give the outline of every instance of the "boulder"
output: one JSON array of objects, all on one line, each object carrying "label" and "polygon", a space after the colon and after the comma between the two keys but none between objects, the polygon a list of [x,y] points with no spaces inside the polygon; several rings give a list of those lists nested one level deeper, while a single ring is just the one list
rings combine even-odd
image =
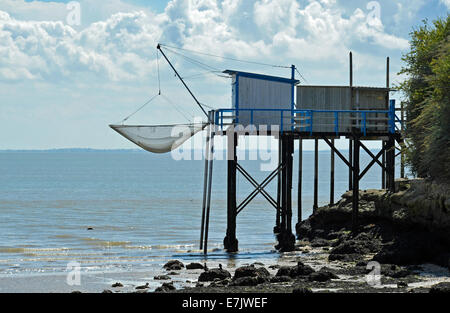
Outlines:
[{"label": "boulder", "polygon": [[403,278],[411,274],[412,274],[409,270],[403,267],[395,265],[396,264],[382,264],[381,267],[381,274],[387,276],[394,278]]},{"label": "boulder", "polygon": [[198,263],[191,263],[186,265],[186,269],[191,270],[200,269],[204,269],[204,266],[202,264]]},{"label": "boulder", "polygon": [[291,282],[292,280],[293,279],[289,276],[275,276],[270,279],[270,283],[274,283]]},{"label": "boulder", "polygon": [[248,266],[245,266],[237,268],[234,274],[233,280],[234,279],[236,279],[244,277],[260,277],[266,279],[270,277],[270,274],[266,268],[262,267],[256,267],[252,265]]},{"label": "boulder", "polygon": [[157,276],[156,277],[155,275],[154,280],[169,280],[171,279],[170,276],[166,275],[159,275]]},{"label": "boulder", "polygon": [[314,247],[320,247],[329,246],[330,244],[328,240],[321,238],[316,238],[311,241],[311,246]]},{"label": "boulder", "polygon": [[240,277],[236,279],[233,279],[233,280],[230,285],[233,286],[255,286],[259,284],[263,283],[267,281],[267,279],[260,277],[256,277],[247,276],[243,277]]},{"label": "boulder", "polygon": [[321,270],[311,273],[308,277],[309,280],[311,281],[324,282],[328,281],[332,279],[339,279],[339,277],[328,269],[324,269],[322,268]]},{"label": "boulder", "polygon": [[218,279],[222,280],[227,278],[231,278],[231,274],[226,270],[218,268],[214,268],[212,269],[208,269],[208,270],[201,273],[198,279],[199,282],[215,281],[213,280]]},{"label": "boulder", "polygon": [[172,290],[176,290],[177,289],[173,286],[173,282],[169,282],[171,283],[163,283],[161,287],[156,288],[155,292],[167,292]]},{"label": "boulder", "polygon": [[310,288],[302,287],[296,287],[298,288],[294,288],[293,291],[294,294],[311,294],[313,293],[311,289]]},{"label": "boulder", "polygon": [[307,265],[306,265],[299,261],[297,265],[292,267],[284,266],[280,268],[276,274],[276,276],[288,276],[292,278],[294,278],[300,276],[307,276],[315,271],[311,267]]},{"label": "boulder", "polygon": [[436,284],[431,287],[429,293],[442,294],[450,294],[450,282],[442,282],[437,284]]},{"label": "boulder", "polygon": [[165,269],[169,271],[180,270],[183,268],[184,268],[184,264],[180,261],[176,260],[169,260],[164,266]]}]

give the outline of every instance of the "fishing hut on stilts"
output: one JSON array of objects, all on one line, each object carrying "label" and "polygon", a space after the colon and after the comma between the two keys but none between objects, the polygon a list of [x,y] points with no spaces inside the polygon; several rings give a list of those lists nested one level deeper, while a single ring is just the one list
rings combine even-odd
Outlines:
[{"label": "fishing hut on stilts", "polygon": [[[188,125],[189,131],[177,136],[172,135],[166,143],[173,146],[162,149],[153,149],[162,139],[144,135],[146,129],[155,128],[161,130],[160,126],[138,126],[110,125],[113,129],[150,152],[166,152],[177,147],[199,131],[206,130],[206,138],[200,240],[200,249],[207,253],[211,202],[214,155],[214,141],[217,136],[227,137],[226,153],[227,157],[227,226],[223,244],[227,252],[238,252],[239,243],[236,235],[238,216],[257,195],[261,194],[274,209],[275,224],[273,229],[278,241],[276,248],[280,251],[294,251],[296,238],[292,228],[292,200],[294,161],[294,144],[298,141],[298,155],[297,210],[298,224],[302,221],[303,156],[303,140],[314,140],[313,213],[318,207],[319,157],[319,140],[324,142],[330,147],[330,194],[329,203],[334,205],[335,163],[335,155],[339,157],[348,168],[348,190],[353,191],[352,206],[352,225],[355,232],[358,227],[359,188],[361,180],[373,165],[377,164],[382,171],[381,187],[395,193],[395,156],[402,154],[402,178],[404,174],[402,152],[396,153],[396,141],[401,148],[405,145],[403,138],[404,127],[397,127],[403,120],[403,110],[400,120],[396,115],[395,100],[390,99],[389,66],[389,57],[386,66],[386,87],[362,87],[353,85],[352,52],[349,56],[350,66],[350,75],[349,84],[345,86],[321,86],[301,85],[295,77],[296,71],[300,74],[294,65],[290,66],[291,74],[289,78],[265,75],[234,70],[222,71],[232,78],[232,99],[231,108],[221,108],[207,111],[194,95],[158,44],[158,49],[208,119],[205,123]],[[278,141],[278,160],[276,168],[267,175],[260,183],[240,164],[236,153],[240,138],[244,136],[270,136]],[[241,202],[237,203],[237,176],[239,172],[255,189]],[[348,143],[348,154],[344,155],[335,145],[337,139],[346,139]],[[381,141],[381,150],[375,154],[366,146],[365,141]],[[361,149],[370,156],[371,160],[365,168],[360,168],[360,157]],[[265,189],[275,178],[277,182],[276,194],[272,195]],[[153,129],[149,133],[156,133]]]},{"label": "fishing hut on stilts", "polygon": [[[229,252],[238,252],[238,240],[236,235],[237,219],[239,214],[258,194],[262,195],[275,210],[275,225],[273,229],[278,241],[276,248],[281,251],[294,251],[295,239],[292,229],[292,206],[294,143],[298,140],[298,157],[299,161],[297,191],[297,224],[302,221],[302,193],[303,177],[302,172],[303,140],[314,140],[313,213],[318,207],[318,190],[319,174],[318,153],[319,141],[325,142],[330,148],[330,204],[334,204],[335,162],[336,155],[348,166],[348,190],[353,191],[352,227],[354,231],[358,228],[359,182],[374,164],[380,165],[382,173],[381,187],[395,193],[395,157],[401,153],[396,154],[396,141],[400,146],[404,145],[401,129],[396,125],[402,121],[396,116],[395,100],[389,98],[390,93],[389,76],[389,58],[387,58],[385,87],[362,87],[353,85],[352,54],[350,52],[350,82],[348,86],[318,86],[298,85],[299,81],[295,79],[295,65],[291,66],[291,78],[285,78],[228,70],[224,72],[232,75],[232,108],[221,109],[210,111],[209,115],[213,122],[210,126],[207,144],[208,157],[205,164],[204,189],[200,243],[200,248],[207,252],[214,146],[214,136],[227,136],[227,228],[223,247]],[[236,156],[238,141],[240,136],[271,136],[278,140],[278,165],[260,184],[240,165]],[[254,191],[247,196],[241,203],[237,203],[236,176],[238,172],[254,187]],[[344,138],[348,141],[348,154],[346,157],[335,145],[335,140]],[[367,141],[380,141],[382,147],[376,155],[363,143]],[[360,153],[362,148],[372,159],[364,169],[360,168]],[[277,179],[277,195],[271,195],[264,189],[273,179]]]}]

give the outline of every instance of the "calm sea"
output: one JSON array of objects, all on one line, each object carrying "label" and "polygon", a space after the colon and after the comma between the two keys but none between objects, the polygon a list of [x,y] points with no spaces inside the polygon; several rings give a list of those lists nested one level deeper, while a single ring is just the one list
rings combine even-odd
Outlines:
[{"label": "calm sea", "polygon": [[[184,259],[197,258],[202,254],[198,250],[203,180],[203,161],[174,161],[170,154],[158,155],[142,152],[0,152],[0,275],[8,275],[63,272],[71,261],[79,262],[84,270],[117,271],[137,269],[162,263],[169,258],[178,257]],[[262,196],[258,196],[238,217],[237,233],[240,251],[235,258],[276,257],[273,247],[276,241],[272,232],[275,219],[275,211]],[[226,224],[226,161],[215,161],[214,166],[212,205],[209,247],[213,250],[208,258],[223,257],[222,245]],[[312,200],[313,152],[304,152],[304,171],[303,196],[304,218],[311,214]],[[329,202],[329,151],[322,151],[320,155],[320,176],[319,185],[320,205]],[[348,172],[343,163],[336,156],[336,200],[346,191]],[[361,189],[380,188],[381,170],[376,166],[366,174],[361,184]],[[258,161],[242,161],[243,166],[260,182],[269,172],[262,172]],[[242,200],[253,190],[242,176],[238,176],[238,198]],[[293,197],[294,225],[296,220],[296,183],[294,183]],[[275,195],[276,186],[275,181],[266,188]],[[294,182],[297,182],[297,153],[295,159]],[[362,163],[367,165],[369,158],[361,152]]]}]

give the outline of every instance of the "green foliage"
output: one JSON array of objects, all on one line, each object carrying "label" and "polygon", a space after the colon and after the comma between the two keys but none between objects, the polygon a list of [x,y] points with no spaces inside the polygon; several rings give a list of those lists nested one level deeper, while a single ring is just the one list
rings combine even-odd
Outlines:
[{"label": "green foliage", "polygon": [[407,156],[408,162],[415,174],[421,177],[429,177],[436,180],[450,182],[450,98],[449,94],[450,82],[450,16],[447,14],[447,18],[434,21],[431,27],[426,20],[423,25],[411,32],[410,51],[403,56],[403,60],[406,64],[399,74],[407,74],[407,79],[399,86],[406,96],[407,138],[410,145]]}]

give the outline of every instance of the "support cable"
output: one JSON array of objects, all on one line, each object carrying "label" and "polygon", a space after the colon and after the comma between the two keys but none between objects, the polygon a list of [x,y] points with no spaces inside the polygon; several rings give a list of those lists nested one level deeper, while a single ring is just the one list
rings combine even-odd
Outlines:
[{"label": "support cable", "polygon": [[159,44],[167,49],[168,48],[170,48],[185,51],[202,55],[218,58],[230,60],[238,62],[253,64],[258,65],[273,67],[282,68],[291,68],[291,66],[287,66],[279,65],[272,64],[259,62],[244,60],[239,59],[235,58],[221,56],[208,53],[201,52],[199,51],[182,48],[167,45],[163,44]]}]

